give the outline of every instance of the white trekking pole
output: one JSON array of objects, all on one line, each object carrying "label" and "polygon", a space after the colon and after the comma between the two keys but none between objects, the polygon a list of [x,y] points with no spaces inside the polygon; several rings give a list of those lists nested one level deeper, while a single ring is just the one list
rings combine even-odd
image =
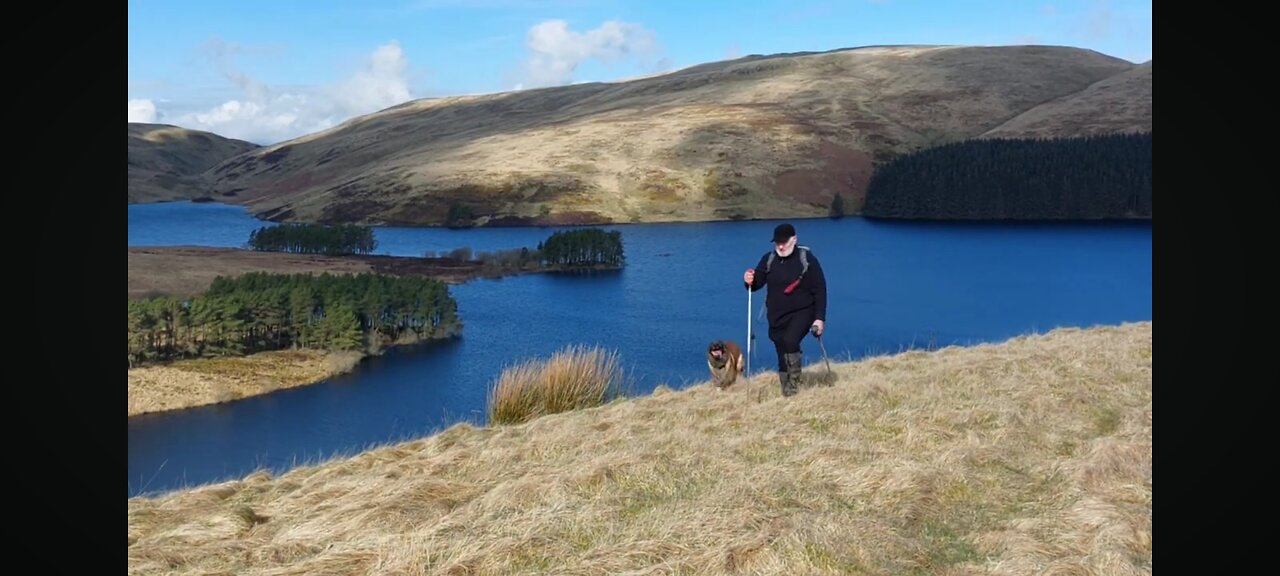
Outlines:
[{"label": "white trekking pole", "polygon": [[750,378],[750,365],[752,333],[751,329],[752,311],[752,306],[751,302],[752,298],[752,291],[749,285],[747,288],[748,293],[747,326],[747,339],[746,368],[746,376]]}]

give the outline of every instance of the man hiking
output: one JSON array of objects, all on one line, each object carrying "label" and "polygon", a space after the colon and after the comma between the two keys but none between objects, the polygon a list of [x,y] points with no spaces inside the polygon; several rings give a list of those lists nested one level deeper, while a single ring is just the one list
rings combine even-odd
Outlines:
[{"label": "man hiking", "polygon": [[802,383],[802,353],[800,342],[809,331],[820,337],[825,329],[827,301],[826,281],[820,263],[807,247],[797,245],[796,229],[790,224],[781,224],[774,229],[772,240],[774,248],[762,256],[756,267],[745,271],[743,279],[748,289],[753,292],[767,286],[766,306],[770,340],[774,342],[778,358],[778,369],[783,397],[795,395]]}]

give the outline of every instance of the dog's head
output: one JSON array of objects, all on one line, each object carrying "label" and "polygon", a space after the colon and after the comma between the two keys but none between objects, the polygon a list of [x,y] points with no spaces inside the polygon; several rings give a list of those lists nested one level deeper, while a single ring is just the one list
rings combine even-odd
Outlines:
[{"label": "dog's head", "polygon": [[719,359],[725,356],[725,345],[723,341],[712,341],[708,348],[708,355],[713,358]]}]

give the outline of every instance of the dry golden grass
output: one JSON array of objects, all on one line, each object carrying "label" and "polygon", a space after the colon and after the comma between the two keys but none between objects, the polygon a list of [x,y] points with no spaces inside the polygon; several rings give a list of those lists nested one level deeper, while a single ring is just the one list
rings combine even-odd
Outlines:
[{"label": "dry golden grass", "polygon": [[220,403],[288,388],[311,384],[350,370],[364,357],[360,352],[329,352],[310,350],[286,350],[260,353],[247,356],[184,360],[165,365],[128,369],[128,394],[129,416]]},{"label": "dry golden grass", "polygon": [[555,353],[549,360],[531,360],[507,368],[490,391],[488,414],[490,424],[521,423],[540,416],[599,406],[618,396],[621,391],[621,376],[618,354],[598,348],[571,346]]},{"label": "dry golden grass", "polygon": [[1152,324],[1148,322],[1086,330],[1066,329],[992,345],[909,353],[833,365],[839,377],[834,386],[807,389],[787,400],[780,396],[776,376],[765,374],[723,393],[708,384],[535,419],[525,424],[488,428],[457,425],[437,435],[270,477],[266,474],[128,503],[129,574],[1015,574],[1151,574]]}]

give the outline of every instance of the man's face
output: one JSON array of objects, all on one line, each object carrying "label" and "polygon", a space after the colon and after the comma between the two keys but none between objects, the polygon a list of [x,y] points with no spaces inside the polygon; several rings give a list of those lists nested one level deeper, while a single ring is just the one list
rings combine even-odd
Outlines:
[{"label": "man's face", "polygon": [[793,252],[797,241],[797,236],[793,236],[785,242],[775,243],[775,252],[781,257],[787,257]]}]

